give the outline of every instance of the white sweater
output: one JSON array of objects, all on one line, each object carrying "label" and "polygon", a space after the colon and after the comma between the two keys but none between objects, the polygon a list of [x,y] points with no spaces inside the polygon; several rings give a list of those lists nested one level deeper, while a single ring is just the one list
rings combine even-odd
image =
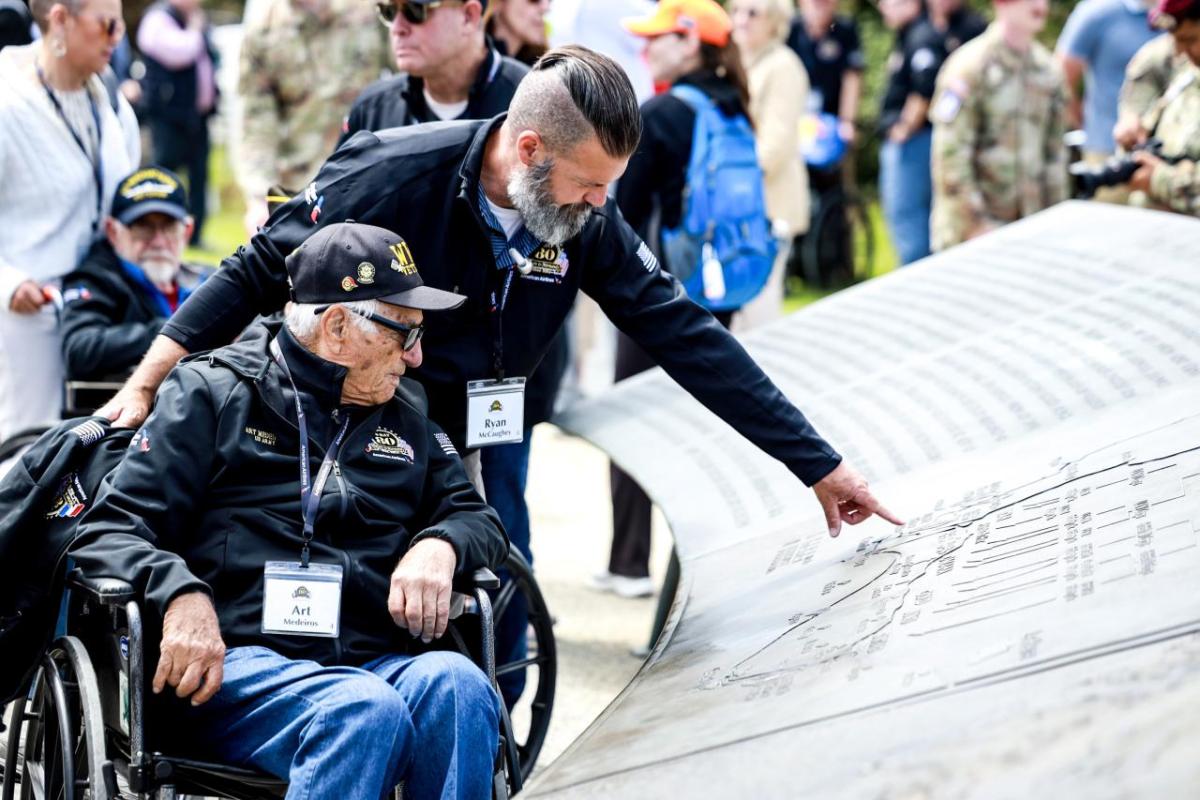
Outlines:
[{"label": "white sweater", "polygon": [[[89,245],[93,235],[92,223],[96,213],[96,190],[91,164],[87,161],[49,99],[36,74],[34,56],[41,44],[4,48],[0,53],[0,314],[6,314],[15,288],[29,278],[41,284],[59,278],[73,269]],[[116,114],[100,79],[94,76],[87,86],[95,98],[101,122],[104,183],[102,211],[107,215],[116,184],[140,164],[140,143],[136,118],[128,103],[121,97]]]}]

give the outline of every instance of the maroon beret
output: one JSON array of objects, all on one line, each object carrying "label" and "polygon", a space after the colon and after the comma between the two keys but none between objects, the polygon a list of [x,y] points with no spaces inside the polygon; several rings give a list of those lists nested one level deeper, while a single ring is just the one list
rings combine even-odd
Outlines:
[{"label": "maroon beret", "polygon": [[1158,0],[1149,17],[1152,27],[1162,30],[1170,30],[1174,28],[1178,19],[1191,9],[1199,0]]}]

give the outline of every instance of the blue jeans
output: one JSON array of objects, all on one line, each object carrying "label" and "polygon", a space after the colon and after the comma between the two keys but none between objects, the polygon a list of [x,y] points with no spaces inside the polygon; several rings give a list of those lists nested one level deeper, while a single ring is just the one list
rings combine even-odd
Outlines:
[{"label": "blue jeans", "polygon": [[223,685],[208,703],[184,711],[192,736],[222,762],[255,768],[289,781],[288,799],[379,800],[404,780],[407,796],[419,798],[490,798],[499,716],[498,699],[478,666],[457,653],[433,652],[415,656],[387,655],[360,667],[323,667],[315,662],[288,659],[264,647],[232,647],[225,656]]},{"label": "blue jeans", "polygon": [[[530,520],[525,494],[529,464],[532,429],[527,429],[522,443],[492,446],[480,449],[482,476],[487,502],[496,510],[513,546],[532,564]],[[498,665],[524,659],[527,655],[527,604],[523,595],[516,592],[501,620],[496,620],[496,661]],[[501,675],[498,681],[506,706],[511,709],[520,697],[525,687],[525,670]],[[511,577],[501,570],[500,578],[506,581]]]},{"label": "blue jeans", "polygon": [[926,128],[904,142],[885,141],[880,148],[880,193],[884,214],[901,266],[920,259],[930,254],[930,220],[932,196],[931,163],[931,130]]}]

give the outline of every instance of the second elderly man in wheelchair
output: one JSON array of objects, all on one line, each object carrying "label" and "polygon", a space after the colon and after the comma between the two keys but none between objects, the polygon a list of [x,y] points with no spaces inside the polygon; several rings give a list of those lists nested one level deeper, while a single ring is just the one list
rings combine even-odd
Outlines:
[{"label": "second elderly man in wheelchair", "polygon": [[83,519],[71,555],[84,574],[126,580],[144,600],[147,628],[162,633],[157,665],[148,652],[146,670],[155,697],[148,712],[159,734],[202,757],[286,779],[289,797],[378,800],[402,782],[406,798],[484,798],[492,793],[502,706],[486,675],[464,655],[435,648],[448,623],[454,578],[501,564],[509,548],[502,526],[469,482],[453,444],[424,414],[420,387],[401,376],[421,363],[422,314],[456,308],[465,298],[423,285],[408,247],[395,233],[347,222],[318,230],[286,259],[294,295],[283,324],[256,325],[237,343],[182,362],[160,389],[154,409]]}]

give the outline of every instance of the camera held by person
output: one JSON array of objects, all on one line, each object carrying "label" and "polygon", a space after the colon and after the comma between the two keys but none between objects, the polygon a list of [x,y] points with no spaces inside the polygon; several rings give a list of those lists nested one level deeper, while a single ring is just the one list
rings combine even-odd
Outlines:
[{"label": "camera held by person", "polygon": [[1073,179],[1075,197],[1082,199],[1090,199],[1102,188],[1126,184],[1130,181],[1140,165],[1134,153],[1145,152],[1172,165],[1179,160],[1164,156],[1162,142],[1156,138],[1152,138],[1142,143],[1136,145],[1128,152],[1115,155],[1098,164],[1078,161],[1070,165],[1070,173]]}]

